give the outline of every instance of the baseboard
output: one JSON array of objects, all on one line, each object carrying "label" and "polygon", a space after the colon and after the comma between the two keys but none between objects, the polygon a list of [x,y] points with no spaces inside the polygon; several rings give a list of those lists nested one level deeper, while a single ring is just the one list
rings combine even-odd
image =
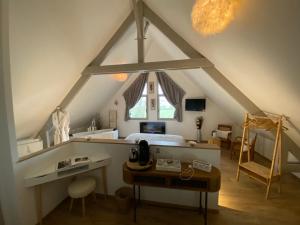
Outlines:
[{"label": "baseboard", "polygon": [[[146,203],[144,204],[151,205],[161,207],[170,208],[174,208],[178,209],[189,210],[198,211],[199,209],[198,207],[190,206],[181,205],[170,203],[166,203],[153,201],[145,200],[141,200],[141,202]],[[208,211],[211,213],[219,213],[219,210],[217,209],[209,209],[208,207]]]},{"label": "baseboard", "polygon": [[[179,209],[188,210],[197,211],[200,209],[197,207],[192,206],[178,205],[180,204],[166,203],[161,202],[146,200],[141,200],[141,203],[148,205],[157,206],[157,207],[170,208]],[[219,209],[212,209],[208,208],[208,212],[216,214],[219,213]],[[99,197],[103,199],[105,199],[105,195],[101,193],[96,193],[97,197]],[[115,196],[113,195],[107,195],[107,198],[110,199],[115,199]]]}]

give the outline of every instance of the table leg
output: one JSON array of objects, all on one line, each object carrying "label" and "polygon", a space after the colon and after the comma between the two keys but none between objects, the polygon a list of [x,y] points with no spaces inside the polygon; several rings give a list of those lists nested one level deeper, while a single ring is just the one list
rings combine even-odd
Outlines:
[{"label": "table leg", "polygon": [[207,225],[207,206],[208,198],[208,194],[209,193],[205,192],[205,207],[204,220],[204,224]]},{"label": "table leg", "polygon": [[140,204],[140,185],[138,185],[138,204]]},{"label": "table leg", "polygon": [[85,208],[85,199],[83,196],[82,201],[82,216],[85,216],[86,209]]},{"label": "table leg", "polygon": [[36,201],[36,209],[38,224],[42,225],[42,185],[37,185],[36,187],[35,185]]},{"label": "table leg", "polygon": [[104,194],[105,199],[107,199],[107,193],[108,195],[107,188],[107,183],[106,170],[106,166],[105,166],[101,168],[102,174],[102,179]]},{"label": "table leg", "polygon": [[202,192],[200,192],[199,203],[199,213],[200,215],[203,211],[202,204]]},{"label": "table leg", "polygon": [[135,184],[133,184],[133,194],[134,208],[134,222],[136,222],[136,196],[135,198],[136,193],[135,188]]},{"label": "table leg", "polygon": [[71,212],[71,211],[73,207],[74,200],[75,199],[71,198],[70,201],[69,211]]}]

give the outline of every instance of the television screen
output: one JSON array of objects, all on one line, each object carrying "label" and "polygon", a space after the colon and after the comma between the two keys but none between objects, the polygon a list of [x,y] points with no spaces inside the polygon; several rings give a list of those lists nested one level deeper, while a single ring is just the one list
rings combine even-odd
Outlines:
[{"label": "television screen", "polygon": [[165,122],[140,122],[140,133],[146,133],[161,134],[165,134],[166,128]]},{"label": "television screen", "polygon": [[206,99],[186,99],[185,102],[185,110],[188,111],[201,111],[205,110],[206,104]]}]

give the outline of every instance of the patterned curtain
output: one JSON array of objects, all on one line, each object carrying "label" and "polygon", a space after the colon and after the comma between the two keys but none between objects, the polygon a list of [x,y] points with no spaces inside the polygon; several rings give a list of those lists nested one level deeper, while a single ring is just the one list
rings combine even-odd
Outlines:
[{"label": "patterned curtain", "polygon": [[138,77],[123,94],[125,100],[126,106],[125,117],[125,121],[127,121],[130,119],[129,114],[129,110],[133,107],[134,107],[141,97],[146,83],[147,82],[149,73],[147,72],[148,73],[143,73],[138,76]]},{"label": "patterned curtain", "polygon": [[164,72],[156,72],[156,75],[159,83],[166,98],[169,102],[169,103],[173,105],[175,109],[175,113],[174,117],[178,122],[182,122],[183,119],[182,114],[182,100],[185,94],[185,91],[180,87]]}]

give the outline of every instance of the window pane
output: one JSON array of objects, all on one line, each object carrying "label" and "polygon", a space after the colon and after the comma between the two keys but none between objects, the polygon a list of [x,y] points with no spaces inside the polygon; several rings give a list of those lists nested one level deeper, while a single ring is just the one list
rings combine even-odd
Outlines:
[{"label": "window pane", "polygon": [[162,90],[160,85],[158,85],[158,93],[159,95],[163,95],[164,94]]},{"label": "window pane", "polygon": [[135,106],[129,110],[129,114],[130,118],[134,118],[132,119],[139,118],[147,118],[147,97],[143,96],[142,96]]},{"label": "window pane", "polygon": [[147,83],[146,83],[144,88],[143,91],[142,95],[147,95]]},{"label": "window pane", "polygon": [[159,96],[159,118],[162,119],[174,119],[175,108],[169,103],[165,97],[166,96]]}]

